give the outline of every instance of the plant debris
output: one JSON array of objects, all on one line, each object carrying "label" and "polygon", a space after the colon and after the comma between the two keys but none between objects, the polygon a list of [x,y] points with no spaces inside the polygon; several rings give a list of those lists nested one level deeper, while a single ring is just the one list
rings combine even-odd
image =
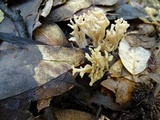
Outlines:
[{"label": "plant debris", "polygon": [[74,0],[27,0],[23,1],[17,0],[0,0],[0,7],[0,77],[0,120],[16,120],[20,119],[29,120],[67,120],[84,119],[89,120],[93,119],[98,120],[160,120],[160,4],[158,0],[147,0],[143,1],[127,0],[112,0],[108,1],[88,0],[89,1],[81,0],[78,1]]}]

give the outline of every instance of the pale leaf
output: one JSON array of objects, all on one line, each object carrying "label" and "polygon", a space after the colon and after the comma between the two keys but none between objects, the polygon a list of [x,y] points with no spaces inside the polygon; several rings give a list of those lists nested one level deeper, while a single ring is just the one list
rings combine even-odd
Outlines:
[{"label": "pale leaf", "polygon": [[121,41],[119,47],[119,55],[122,62],[122,63],[127,70],[132,74],[135,75],[140,73],[146,68],[148,59],[149,59],[151,54],[150,51],[147,50],[142,47],[131,47],[128,42],[124,39],[122,40]]}]

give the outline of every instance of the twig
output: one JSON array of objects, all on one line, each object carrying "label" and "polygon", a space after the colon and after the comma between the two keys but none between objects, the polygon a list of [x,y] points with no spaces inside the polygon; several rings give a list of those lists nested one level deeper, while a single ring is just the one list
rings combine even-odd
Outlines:
[{"label": "twig", "polygon": [[20,37],[23,37],[28,38],[28,35],[25,25],[23,18],[20,14],[20,10],[17,10],[13,11],[6,6],[2,0],[0,0],[0,8],[4,13],[4,14],[10,18],[14,23]]},{"label": "twig", "polygon": [[11,43],[19,46],[28,45],[33,45],[31,44],[36,45],[49,45],[47,44],[39,41],[35,41],[29,38],[19,37],[8,33],[4,33],[0,32],[0,40],[4,40],[3,41]]}]

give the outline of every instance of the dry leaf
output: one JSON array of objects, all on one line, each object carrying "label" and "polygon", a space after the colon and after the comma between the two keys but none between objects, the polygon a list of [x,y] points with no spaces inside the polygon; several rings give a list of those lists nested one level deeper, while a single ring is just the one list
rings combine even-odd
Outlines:
[{"label": "dry leaf", "polygon": [[25,48],[17,48],[5,50],[1,50],[0,53],[1,57],[0,62],[0,66],[4,66],[0,68],[0,74],[1,78],[0,83],[0,98],[2,99],[22,93],[31,89],[42,85],[54,79],[55,78],[71,69],[71,66],[74,65],[76,66],[81,61],[84,56],[83,52],[72,48],[67,48],[55,46],[41,45],[35,46],[37,45],[26,45]]},{"label": "dry leaf", "polygon": [[[17,8],[20,10],[21,14],[24,19],[25,24],[28,32],[29,33],[29,37],[32,38],[32,33],[35,28],[35,27],[39,26],[39,24],[38,26],[39,22],[37,18],[40,6],[41,6],[42,2],[42,0],[29,0],[27,1],[23,1],[18,4],[15,2],[17,4],[15,4],[11,6],[10,6],[13,11],[17,10]],[[0,25],[0,31],[6,33],[13,33],[11,34],[15,33],[16,35],[16,31],[17,31],[13,22],[6,16],[5,17],[5,18]]]},{"label": "dry leaf", "polygon": [[101,115],[99,119],[97,120],[111,120],[109,118],[104,115]]},{"label": "dry leaf", "polygon": [[111,6],[117,3],[118,0],[106,0],[108,1],[104,0],[93,0],[93,5],[98,5]]},{"label": "dry leaf", "polygon": [[50,103],[50,101],[53,99],[49,98],[48,99],[44,99],[40,100],[37,101],[37,106],[38,112],[44,108],[49,107]]},{"label": "dry leaf", "polygon": [[151,73],[147,75],[149,76],[149,77],[156,82],[160,84],[160,74],[157,74]]},{"label": "dry leaf", "polygon": [[131,95],[134,88],[135,83],[127,79],[123,78],[116,78],[115,80],[113,79],[108,79],[102,82],[101,83],[102,86],[112,91],[112,93],[113,91],[116,97],[116,102],[120,104],[121,105],[123,105],[127,103],[131,100]]},{"label": "dry leaf", "polygon": [[48,0],[45,4],[45,6],[42,11],[41,16],[46,17],[50,12],[52,8],[53,2],[53,0]]},{"label": "dry leaf", "polygon": [[111,67],[110,66],[109,72],[111,75],[111,77],[120,77],[121,75],[123,65],[122,64],[121,60],[116,61]]},{"label": "dry leaf", "polygon": [[[39,109],[40,111],[40,106],[43,108],[49,105],[49,101],[51,97],[59,95],[65,92],[74,86],[73,85],[71,82],[75,80],[74,79],[70,72],[68,72],[61,75],[45,84],[39,87],[39,86],[26,92],[19,94],[15,96],[10,97],[0,101],[0,110],[1,120],[14,120],[18,118],[20,120],[34,120],[32,119],[36,116],[32,116],[31,111],[29,111],[29,109],[32,105],[31,101],[37,101],[38,99],[38,105],[40,102],[39,102],[41,99],[41,106],[40,104]],[[48,111],[50,107],[47,108],[42,110],[41,113],[43,119],[44,115],[45,117],[52,118],[53,114],[50,114],[52,113]],[[13,91],[17,89],[15,88],[9,88]],[[9,112],[10,113],[9,116],[10,117],[6,116]],[[26,83],[24,87],[28,87]],[[26,114],[26,112],[31,114]],[[27,118],[32,117],[29,119]],[[46,111],[45,112],[45,113],[42,112]],[[32,83],[31,80],[30,82]],[[19,87],[22,89],[20,86]],[[40,119],[35,119],[38,120]],[[41,118],[40,120],[42,120]],[[23,88],[23,85],[22,86]]]},{"label": "dry leaf", "polygon": [[66,3],[67,0],[54,0],[53,3],[53,7],[58,6],[59,6]]},{"label": "dry leaf", "polygon": [[0,10],[0,23],[3,21],[4,17],[4,13]]},{"label": "dry leaf", "polygon": [[91,114],[84,112],[76,110],[69,109],[65,109],[55,108],[54,111],[58,119],[59,120],[93,120],[94,118],[95,117]]},{"label": "dry leaf", "polygon": [[73,15],[73,14],[82,9],[83,9],[87,8],[91,6],[92,2],[91,0],[86,0],[88,1],[84,0],[77,0],[79,1],[75,0],[70,0],[68,1],[63,5],[54,9],[49,15],[47,19],[50,20],[52,20],[54,22],[66,20],[70,19]]},{"label": "dry leaf", "polygon": [[152,20],[145,19],[147,18],[141,18],[141,20],[142,20],[146,23],[153,24],[159,26],[160,26],[160,24],[159,24],[154,16],[159,13],[158,12],[155,8],[150,7],[146,6],[148,7],[145,7],[145,10],[151,19]]},{"label": "dry leaf", "polygon": [[156,44],[153,48],[153,53],[155,57],[153,58],[157,60],[153,60],[155,61],[154,65],[156,69],[155,72],[155,73],[160,74],[160,43]]},{"label": "dry leaf", "polygon": [[141,47],[131,47],[127,41],[123,38],[120,43],[119,46],[119,55],[122,62],[124,66],[131,74],[135,75],[141,73],[147,66],[147,62],[151,55],[150,51],[147,50]]},{"label": "dry leaf", "polygon": [[[125,40],[131,45],[129,46],[136,47],[141,46],[142,47],[148,49],[146,48],[151,48],[155,45],[156,41],[156,37],[154,36],[155,37],[151,37],[145,36],[145,35],[140,33],[140,31],[136,31],[136,33],[132,33],[132,32],[126,35]],[[144,34],[144,31],[143,32]]]},{"label": "dry leaf", "polygon": [[46,43],[50,45],[59,46],[69,46],[69,44],[67,40],[65,35],[61,29],[57,24],[53,23],[46,23],[48,24],[43,24],[42,26],[38,28],[34,31],[33,36],[35,40],[40,41]]}]

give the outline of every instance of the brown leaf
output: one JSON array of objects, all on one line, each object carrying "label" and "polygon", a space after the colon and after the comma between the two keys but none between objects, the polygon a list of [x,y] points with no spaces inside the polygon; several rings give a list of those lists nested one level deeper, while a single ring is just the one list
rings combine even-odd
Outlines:
[{"label": "brown leaf", "polygon": [[109,72],[111,75],[111,77],[121,77],[121,74],[123,66],[121,60],[116,61],[111,67],[110,66]]},{"label": "brown leaf", "polygon": [[44,108],[49,107],[51,99],[52,98],[49,98],[47,99],[38,100],[37,102],[37,106],[38,112]]},{"label": "brown leaf", "polygon": [[106,0],[108,1],[104,0],[93,0],[93,4],[96,5],[100,5],[111,6],[115,4],[117,4],[115,3],[119,0]]},{"label": "brown leaf", "polygon": [[72,73],[66,72],[62,74],[57,77],[57,78],[50,80],[51,81],[41,86],[36,88],[33,92],[35,93],[35,94],[34,98],[35,96],[37,100],[43,100],[51,98],[51,97],[59,95],[67,91],[68,90],[70,90],[73,86],[73,84],[72,84],[74,81],[73,76],[70,74]]},{"label": "brown leaf", "polygon": [[151,73],[147,75],[149,76],[149,77],[156,82],[160,84],[160,74],[157,74]]},{"label": "brown leaf", "polygon": [[155,73],[160,74],[160,43],[156,44],[153,48],[153,52],[155,57],[154,56],[155,60],[153,61],[155,61],[154,65],[156,69]]},{"label": "brown leaf", "polygon": [[55,108],[54,111],[58,119],[59,120],[93,120],[94,118],[94,116],[88,113],[75,110],[69,109],[63,109]]},{"label": "brown leaf", "polygon": [[[30,108],[31,102],[32,101],[41,101],[41,102],[38,102],[38,106],[39,110],[45,107],[49,104],[49,100],[54,96],[60,95],[61,94],[72,88],[73,86],[72,82],[74,82],[74,79],[70,72],[66,72],[66,73],[59,75],[57,78],[53,79],[47,83],[39,87],[38,85],[36,88],[35,88],[20,94],[19,94],[15,96],[10,97],[0,101],[0,105],[1,111],[0,109],[1,118],[2,120],[6,120],[6,117],[7,118],[7,120],[13,120],[16,116],[17,119],[17,117],[21,119],[22,118],[26,118],[26,119],[30,117],[32,118],[33,117],[29,111],[27,111]],[[6,115],[9,111],[10,115],[9,118],[7,117],[6,116]],[[40,103],[42,104],[40,105],[39,103]],[[27,112],[26,114],[26,110]],[[49,113],[48,115],[50,115]]]},{"label": "brown leaf", "polygon": [[87,8],[90,6],[91,6],[92,2],[92,0],[86,0],[88,1],[84,0],[77,0],[79,1],[75,0],[70,0],[68,1],[63,5],[59,7],[56,8],[52,11],[51,12],[47,18],[48,20],[52,20],[54,22],[63,21],[69,19],[73,16],[73,14],[82,9]]},{"label": "brown leaf", "polygon": [[[156,41],[156,37],[149,37],[144,35],[144,34],[140,34],[140,31],[137,31],[137,33],[132,33],[134,34],[131,33],[126,35],[126,39],[129,44],[134,47],[141,46],[145,48],[151,48],[155,45]],[[144,31],[142,32],[144,33]]]},{"label": "brown leaf", "polygon": [[81,61],[84,56],[84,55],[81,51],[70,48],[57,47],[44,45],[34,46],[36,45],[29,45],[24,48],[16,48],[9,50],[4,50],[0,51],[0,66],[4,66],[0,68],[0,77],[1,75],[0,86],[1,89],[0,94],[0,98],[2,99],[22,93],[36,87],[40,86],[45,83],[50,81],[55,78],[71,69],[72,64],[73,65],[78,65]]},{"label": "brown leaf", "polygon": [[38,28],[34,31],[33,36],[35,40],[40,41],[46,43],[50,45],[59,46],[69,46],[69,44],[65,36],[65,35],[61,29],[57,24],[53,23],[46,23],[48,24],[44,24]]},{"label": "brown leaf", "polygon": [[56,6],[61,5],[65,3],[66,3],[67,0],[54,0],[53,3],[54,8]]},{"label": "brown leaf", "polygon": [[120,104],[121,105],[123,105],[129,102],[130,102],[131,98],[131,95],[134,88],[135,83],[127,79],[123,78],[116,78],[115,80],[113,79],[108,79],[102,82],[101,85],[106,88],[112,91],[112,93],[113,91],[116,97],[116,102]]}]

